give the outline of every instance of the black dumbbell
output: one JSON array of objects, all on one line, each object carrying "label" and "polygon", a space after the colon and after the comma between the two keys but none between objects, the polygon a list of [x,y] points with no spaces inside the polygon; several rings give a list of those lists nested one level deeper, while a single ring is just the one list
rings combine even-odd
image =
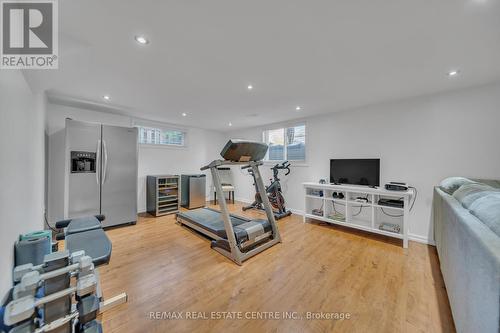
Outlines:
[{"label": "black dumbbell", "polygon": [[100,304],[99,299],[96,295],[92,294],[78,299],[77,308],[79,315],[79,322],[82,326],[96,319],[99,309]]}]

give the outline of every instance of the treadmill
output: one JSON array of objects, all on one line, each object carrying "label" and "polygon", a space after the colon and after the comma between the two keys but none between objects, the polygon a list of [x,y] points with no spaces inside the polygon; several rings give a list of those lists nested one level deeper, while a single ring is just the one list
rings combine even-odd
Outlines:
[{"label": "treadmill", "polygon": [[225,165],[242,165],[242,169],[251,168],[254,173],[258,191],[262,197],[267,219],[250,219],[229,213],[225,200],[219,200],[220,211],[209,208],[202,208],[178,213],[176,219],[178,224],[186,226],[212,239],[211,247],[236,263],[240,266],[247,259],[281,242],[281,238],[277,226],[271,204],[268,199],[263,181],[259,171],[259,167],[268,150],[267,144],[257,142],[232,139],[228,141],[221,153],[223,160],[216,160],[201,168],[202,171],[210,169],[218,198],[224,198],[218,167]]}]

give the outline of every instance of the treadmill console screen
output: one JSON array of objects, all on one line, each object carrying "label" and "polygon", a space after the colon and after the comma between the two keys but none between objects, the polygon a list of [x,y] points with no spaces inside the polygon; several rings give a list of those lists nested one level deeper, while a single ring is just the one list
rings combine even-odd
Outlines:
[{"label": "treadmill console screen", "polygon": [[258,161],[262,160],[265,156],[268,149],[268,145],[264,143],[258,142],[232,139],[228,141],[228,142],[222,150],[221,155],[225,160],[237,162],[241,162]]}]

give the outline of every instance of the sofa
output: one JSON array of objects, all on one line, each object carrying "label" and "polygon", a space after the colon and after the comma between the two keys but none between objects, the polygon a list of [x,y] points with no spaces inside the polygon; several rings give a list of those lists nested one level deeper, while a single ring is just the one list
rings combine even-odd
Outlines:
[{"label": "sofa", "polygon": [[440,262],[441,269],[448,295],[452,313],[457,332],[469,332],[496,333],[500,332],[500,181],[471,179],[460,177],[452,177],[444,180],[434,190],[432,217],[434,229],[434,238]]}]

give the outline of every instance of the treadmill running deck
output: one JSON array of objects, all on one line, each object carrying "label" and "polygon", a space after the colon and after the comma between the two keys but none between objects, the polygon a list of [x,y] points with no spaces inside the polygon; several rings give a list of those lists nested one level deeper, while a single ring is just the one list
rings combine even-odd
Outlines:
[{"label": "treadmill running deck", "polygon": [[[227,239],[226,231],[224,225],[221,214],[219,211],[209,208],[200,208],[198,209],[177,213],[178,218],[179,218],[219,236],[220,238]],[[234,215],[230,215],[230,216],[237,242],[240,243],[247,241],[249,237],[247,230],[238,226],[246,223],[251,222],[260,224],[264,230],[264,232],[268,232],[272,230],[271,225],[268,220],[262,219],[248,219]]]}]

